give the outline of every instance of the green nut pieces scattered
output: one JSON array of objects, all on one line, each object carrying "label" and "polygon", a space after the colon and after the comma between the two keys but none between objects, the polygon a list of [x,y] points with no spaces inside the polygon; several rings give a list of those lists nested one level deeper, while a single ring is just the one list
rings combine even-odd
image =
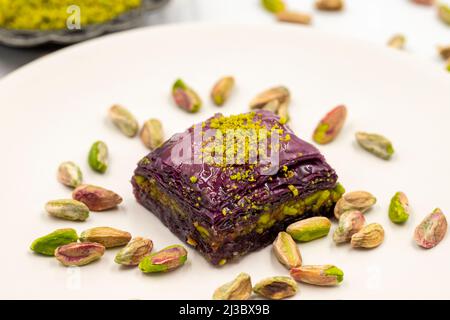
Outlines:
[{"label": "green nut pieces scattered", "polygon": [[46,203],[45,209],[51,216],[62,219],[74,221],[85,221],[89,216],[89,208],[83,203],[79,201],[71,199],[62,199],[60,200],[53,200]]},{"label": "green nut pieces scattered", "polygon": [[394,150],[391,142],[385,137],[381,135],[377,134],[368,133],[362,132],[357,132],[355,136],[357,141],[362,148],[380,158],[385,160],[389,160],[393,154]]},{"label": "green nut pieces scattered", "polygon": [[109,117],[115,126],[125,135],[129,137],[135,137],[139,129],[139,125],[135,117],[125,108],[119,105],[113,105],[109,110]]},{"label": "green nut pieces scattered", "polygon": [[245,273],[240,273],[234,280],[223,285],[216,290],[213,295],[213,300],[248,300],[252,293],[252,286],[251,279],[249,275]]},{"label": "green nut pieces scattered", "polygon": [[64,185],[70,187],[75,188],[81,184],[83,179],[82,173],[80,168],[73,162],[67,161],[69,162],[62,162],[58,168],[57,177],[58,181]]},{"label": "green nut pieces scattered", "polygon": [[88,162],[90,166],[93,170],[97,172],[102,173],[106,172],[106,171],[108,167],[108,148],[107,146],[104,142],[100,141],[96,141],[92,146],[89,152],[88,158]]},{"label": "green nut pieces scattered", "polygon": [[211,92],[211,97],[215,105],[219,106],[223,106],[228,99],[234,87],[235,83],[235,81],[233,77],[229,76],[222,78],[216,83]]},{"label": "green nut pieces scattered", "polygon": [[106,248],[110,248],[122,246],[126,245],[131,239],[131,234],[128,232],[113,228],[109,227],[95,227],[82,232],[79,239],[82,242],[94,242],[102,244]]},{"label": "green nut pieces scattered", "polygon": [[313,217],[307,219],[301,220],[292,224],[287,227],[287,233],[291,235],[294,240],[302,242],[306,242],[326,236],[329,232],[331,227],[331,223],[329,219],[325,217]]},{"label": "green nut pieces scattered", "polygon": [[302,258],[299,251],[297,245],[293,239],[288,233],[284,232],[280,232],[275,240],[273,244],[273,251],[279,262],[285,266],[289,269],[300,266],[302,263]]},{"label": "green nut pieces scattered", "polygon": [[30,247],[32,251],[41,254],[50,256],[54,256],[55,250],[60,246],[75,242],[78,240],[78,236],[75,230],[70,228],[60,229],[56,230],[49,234],[34,240]]},{"label": "green nut pieces scattered", "polygon": [[175,102],[177,106],[186,111],[191,113],[195,113],[199,111],[202,105],[201,99],[195,91],[185,84],[183,80],[179,79],[173,84],[172,91],[172,95]]},{"label": "green nut pieces scattered", "polygon": [[313,140],[317,143],[321,144],[325,144],[329,143],[335,139],[340,132],[345,122],[347,115],[347,108],[343,105],[339,105],[326,114],[324,118],[320,121],[315,130],[313,134]]},{"label": "green nut pieces scattered", "polygon": [[137,266],[140,262],[145,256],[149,255],[153,247],[153,243],[151,240],[140,237],[136,237],[131,240],[127,245],[118,252],[115,258],[115,262],[122,265],[129,266]]},{"label": "green nut pieces scattered", "polygon": [[409,206],[409,202],[407,196],[402,192],[397,192],[392,198],[390,203],[389,210],[389,217],[392,222],[397,223],[403,223],[407,221],[409,217],[410,213]]},{"label": "green nut pieces scattered", "polygon": [[145,122],[142,128],[140,133],[140,137],[142,142],[148,149],[153,150],[159,147],[164,141],[164,136],[162,124],[159,120],[155,119],[150,119]]},{"label": "green nut pieces scattered", "polygon": [[81,266],[86,265],[96,260],[100,259],[103,255],[105,251],[105,247],[98,243],[85,242],[83,243],[72,243],[58,247],[55,251],[55,256],[57,260],[61,262],[65,266]]},{"label": "green nut pieces scattered", "polygon": [[274,277],[267,278],[259,282],[253,287],[253,291],[257,294],[265,298],[276,300],[278,300],[293,296],[297,293],[298,289],[298,285],[292,278],[285,276],[276,276]]},{"label": "green nut pieces scattered", "polygon": [[270,12],[275,13],[281,12],[285,10],[286,8],[286,6],[283,0],[261,0],[261,2],[264,8]]},{"label": "green nut pieces scattered", "polygon": [[296,281],[302,282],[314,285],[323,286],[333,286],[337,285],[343,281],[344,274],[342,270],[332,265],[326,265],[320,266],[312,265],[310,266],[302,266],[295,268],[291,269],[290,274]]},{"label": "green nut pieces scattered", "polygon": [[188,253],[184,247],[180,245],[174,245],[167,247],[156,253],[154,253],[148,256],[144,257],[139,264],[139,268],[142,272],[147,273],[151,273],[168,272],[176,269],[182,266],[186,262]]},{"label": "green nut pieces scattered", "polygon": [[117,207],[121,203],[123,199],[119,195],[112,191],[104,188],[92,185],[81,185],[75,189],[72,194],[72,198],[83,203],[92,211],[103,211],[111,209]]}]

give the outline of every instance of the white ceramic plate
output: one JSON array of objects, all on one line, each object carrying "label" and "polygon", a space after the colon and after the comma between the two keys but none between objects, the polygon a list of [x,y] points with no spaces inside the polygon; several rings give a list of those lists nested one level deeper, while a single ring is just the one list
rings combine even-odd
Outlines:
[{"label": "white ceramic plate", "polygon": [[[282,83],[291,89],[293,97],[291,108],[292,127],[299,136],[309,141],[313,129],[322,115],[337,104],[344,103],[349,107],[349,119],[336,142],[320,148],[348,190],[363,189],[371,191],[379,198],[376,206],[366,214],[368,222],[380,222],[386,230],[386,240],[379,248],[367,251],[355,250],[346,245],[337,247],[329,237],[299,245],[305,264],[335,264],[345,271],[345,280],[339,287],[327,288],[300,285],[299,299],[450,298],[450,280],[445,276],[450,268],[450,240],[447,236],[437,248],[426,251],[417,247],[412,239],[414,228],[435,207],[450,212],[449,184],[450,178],[449,162],[450,76],[433,65],[414,59],[407,53],[320,33],[312,29],[293,26],[245,26],[179,25],[136,30],[106,37],[71,47],[41,59],[12,74],[0,82],[1,112],[0,138],[2,182],[0,186],[1,202],[1,231],[0,298],[34,298],[209,299],[216,287],[230,280],[240,272],[248,272],[255,282],[265,277],[289,274],[273,257],[270,246],[221,268],[211,267],[194,249],[189,249],[189,261],[186,266],[169,274],[144,276],[138,269],[123,269],[112,261],[117,250],[109,250],[100,261],[81,268],[65,268],[54,259],[33,254],[28,248],[32,240],[58,228],[73,227],[79,231],[96,226],[114,226],[153,239],[156,249],[181,242],[150,213],[135,202],[129,181],[138,160],[147,153],[138,138],[130,139],[123,136],[106,120],[107,108],[114,103],[124,104],[142,121],[153,116],[162,119],[168,137],[219,111],[229,114],[247,112],[249,100],[260,91]],[[93,213],[87,222],[76,223],[50,218],[42,208],[49,199],[70,197],[70,190],[56,182],[55,172],[59,162],[72,159],[81,165],[87,182],[111,188],[124,196],[124,202],[117,211]],[[392,161],[383,161],[360,149],[353,140],[355,130],[380,132],[393,140],[396,153]],[[193,115],[185,113],[174,106],[168,93],[176,77],[182,77],[201,94],[206,102],[200,113]],[[111,159],[110,170],[104,175],[96,174],[87,167],[86,158],[91,143],[98,139],[106,141],[110,147]],[[237,80],[237,89],[227,105],[220,109],[212,105],[208,98],[210,88],[219,76],[233,74]],[[398,190],[405,191],[410,198],[412,213],[407,225],[399,226],[388,221],[387,210],[390,198]]]}]

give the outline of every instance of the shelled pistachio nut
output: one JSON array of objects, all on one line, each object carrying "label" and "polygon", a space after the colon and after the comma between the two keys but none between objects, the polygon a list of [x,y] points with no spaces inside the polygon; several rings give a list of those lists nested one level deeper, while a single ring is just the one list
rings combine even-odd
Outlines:
[{"label": "shelled pistachio nut", "polygon": [[300,266],[302,263],[302,259],[297,245],[293,239],[288,233],[284,232],[280,232],[275,240],[273,244],[273,251],[275,255],[279,261],[281,263],[289,269]]},{"label": "shelled pistachio nut", "polygon": [[297,293],[298,289],[298,285],[291,277],[281,276],[277,276],[264,279],[259,282],[253,287],[253,291],[257,294],[265,298],[276,300],[278,300],[293,296]]},{"label": "shelled pistachio nut", "polygon": [[381,135],[377,134],[361,132],[357,132],[355,136],[358,143],[362,148],[380,158],[385,160],[389,160],[393,154],[394,150],[391,142],[385,137]]},{"label": "shelled pistachio nut", "polygon": [[89,166],[95,171],[102,173],[106,172],[106,171],[108,167],[108,148],[106,144],[102,141],[96,141],[91,147],[90,152],[89,150],[88,160]]},{"label": "shelled pistachio nut", "polygon": [[75,189],[72,194],[72,198],[83,203],[92,211],[102,211],[114,208],[122,202],[122,199],[119,195],[112,191],[104,188],[92,185],[81,185]]},{"label": "shelled pistachio nut", "polygon": [[245,273],[240,273],[235,279],[221,286],[214,292],[213,297],[214,300],[248,300],[252,293],[252,286],[251,279],[249,275]]},{"label": "shelled pistachio nut", "polygon": [[349,210],[342,214],[339,219],[339,224],[333,235],[333,239],[335,243],[339,243],[350,242],[352,235],[360,231],[363,227],[365,223],[365,217],[360,211],[356,210]]},{"label": "shelled pistachio nut", "polygon": [[343,105],[339,105],[326,114],[324,118],[320,121],[315,130],[313,134],[313,140],[320,144],[325,144],[329,143],[335,139],[340,132],[345,122],[347,115],[347,108]]},{"label": "shelled pistachio nut", "polygon": [[150,255],[143,258],[139,264],[140,270],[145,273],[151,273],[168,272],[178,268],[182,266],[186,262],[188,253],[184,247],[180,245],[173,245],[167,247],[156,253]]},{"label": "shelled pistachio nut", "polygon": [[140,135],[141,140],[148,149],[153,150],[160,146],[164,141],[164,136],[162,123],[156,119],[148,119],[144,124],[141,130]]},{"label": "shelled pistachio nut", "polygon": [[331,225],[331,223],[329,219],[325,217],[312,217],[294,223],[288,226],[286,232],[291,235],[294,240],[302,242],[306,242],[326,236],[329,232]]},{"label": "shelled pistachio nut", "polygon": [[46,203],[45,209],[51,216],[62,219],[74,221],[85,221],[89,216],[89,208],[83,203],[79,201],[71,199],[62,199],[60,200],[53,200]]},{"label": "shelled pistachio nut", "polygon": [[78,241],[78,236],[75,230],[70,228],[63,229],[58,229],[48,234],[33,241],[30,247],[31,250],[37,253],[50,256],[54,256],[55,251],[57,247],[74,242]]},{"label": "shelled pistachio nut", "polygon": [[136,237],[131,240],[126,246],[119,251],[115,257],[115,262],[122,265],[129,266],[137,266],[140,262],[145,256],[149,255],[153,247],[153,242],[149,239],[145,239],[141,237]]},{"label": "shelled pistachio nut", "polygon": [[58,168],[57,176],[57,180],[64,185],[75,188],[75,187],[79,186],[82,182],[83,178],[81,170],[74,162],[68,161],[60,164]]},{"label": "shelled pistachio nut", "polygon": [[261,2],[264,8],[268,11],[274,13],[280,12],[285,10],[286,6],[283,0],[261,0]]},{"label": "shelled pistachio nut", "polygon": [[184,80],[179,79],[173,84],[172,91],[172,95],[175,102],[177,106],[186,111],[191,113],[195,113],[199,111],[202,105],[202,101],[196,92],[184,83]]},{"label": "shelled pistachio nut", "polygon": [[290,276],[297,281],[320,286],[332,286],[337,285],[343,281],[344,274],[342,270],[335,266],[331,265],[312,265],[308,266],[302,266],[294,268],[290,270]]},{"label": "shelled pistachio nut", "polygon": [[450,59],[450,45],[445,45],[447,46],[438,46],[438,52],[439,54],[443,60],[446,60]]},{"label": "shelled pistachio nut", "polygon": [[340,198],[336,204],[334,209],[334,213],[335,217],[339,220],[342,214],[347,211],[353,210],[357,210],[363,213],[369,209],[376,203],[377,199],[370,193],[366,191],[354,191],[346,193]]},{"label": "shelled pistachio nut", "polygon": [[448,227],[446,218],[442,211],[438,207],[433,212],[426,216],[422,222],[416,227],[414,235],[415,242],[420,246],[426,249],[429,249],[434,247],[441,242],[445,235]]},{"label": "shelled pistachio nut", "polygon": [[89,229],[82,232],[79,239],[82,242],[94,242],[102,244],[106,248],[111,248],[126,245],[131,239],[131,234],[128,232],[113,228],[109,227],[96,227]]},{"label": "shelled pistachio nut", "polygon": [[410,214],[409,203],[407,196],[402,192],[397,192],[392,198],[390,203],[389,210],[389,217],[392,222],[397,223],[403,223],[407,221],[409,217]]},{"label": "shelled pistachio nut", "polygon": [[316,0],[315,5],[318,10],[327,11],[339,11],[343,9],[344,5],[344,0]]},{"label": "shelled pistachio nut", "polygon": [[135,137],[139,129],[139,125],[136,119],[132,113],[128,110],[122,106],[118,105],[113,105],[109,110],[109,117],[115,126],[125,135],[129,137]]},{"label": "shelled pistachio nut", "polygon": [[211,92],[211,98],[216,106],[223,106],[228,99],[234,87],[235,83],[234,77],[230,76],[220,78],[214,86]]},{"label": "shelled pistachio nut", "polygon": [[383,242],[384,238],[384,229],[380,224],[376,223],[371,223],[362,228],[359,232],[355,233],[351,238],[351,243],[352,247],[359,248],[365,248],[369,249],[374,248],[378,246]]},{"label": "shelled pistachio nut", "polygon": [[86,265],[96,260],[100,259],[103,255],[105,251],[105,247],[98,243],[85,242],[83,243],[78,243],[74,242],[76,243],[72,243],[58,247],[55,251],[55,256],[57,260],[61,262],[65,266],[81,266]]}]

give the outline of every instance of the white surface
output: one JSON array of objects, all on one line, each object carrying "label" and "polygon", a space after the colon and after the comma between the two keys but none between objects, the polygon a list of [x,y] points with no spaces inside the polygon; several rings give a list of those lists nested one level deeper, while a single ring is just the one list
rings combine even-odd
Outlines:
[{"label": "white surface", "polygon": [[[316,11],[313,6],[314,0],[285,0],[290,9],[313,13],[313,23],[312,28],[362,39],[383,46],[394,33],[404,33],[407,37],[407,50],[409,54],[418,56],[424,59],[435,62],[435,67],[443,69],[443,63],[436,53],[436,44],[450,44],[450,27],[441,22],[437,17],[435,8],[415,4],[408,0],[345,0],[346,6],[344,12],[332,13]],[[266,12],[260,5],[260,0],[171,0],[168,6],[157,12],[150,14],[143,24],[152,25],[171,23],[198,21],[220,23],[263,24],[271,25],[279,24],[270,13]],[[53,50],[49,48],[23,50],[0,47],[0,77],[28,62]]]},{"label": "white surface", "polygon": [[[81,268],[69,269],[62,266],[54,259],[33,254],[28,248],[32,240],[57,228],[74,227],[79,231],[96,226],[111,226],[130,231],[133,235],[147,236],[154,240],[156,250],[179,241],[153,215],[135,203],[129,181],[137,161],[147,152],[138,139],[129,139],[121,135],[106,119],[107,107],[116,102],[124,104],[142,121],[150,117],[161,118],[168,136],[219,111],[229,114],[247,111],[247,103],[256,93],[272,85],[283,84],[291,89],[293,96],[291,111],[293,130],[307,141],[317,122],[326,111],[342,102],[349,107],[349,118],[341,134],[334,143],[320,148],[348,190],[365,189],[377,195],[378,203],[366,216],[369,222],[380,222],[386,229],[386,239],[380,248],[368,251],[353,250],[347,245],[336,247],[329,237],[299,246],[305,264],[334,264],[345,270],[345,281],[336,289],[300,285],[299,299],[394,298],[450,298],[450,280],[444,276],[450,268],[450,241],[448,237],[437,247],[428,251],[418,248],[412,241],[413,229],[425,215],[438,206],[447,214],[450,209],[448,190],[450,153],[448,146],[449,93],[450,79],[445,72],[404,53],[299,27],[184,25],[143,29],[115,35],[69,48],[25,67],[0,82],[0,94],[7,117],[3,115],[0,136],[2,180],[0,191],[2,197],[2,262],[0,266],[0,298],[91,298],[158,299],[179,298],[208,299],[216,287],[242,272],[249,272],[255,282],[268,276],[289,274],[272,255],[269,247],[221,268],[211,267],[194,249],[189,249],[189,261],[186,266],[170,274],[146,276],[137,269],[122,269],[112,261],[117,250],[109,250],[99,262]],[[70,197],[70,191],[56,182],[55,173],[58,163],[71,159],[82,166],[86,182],[112,188],[124,197],[124,202],[117,211],[92,214],[86,223],[75,223],[51,218],[43,210],[44,203],[50,199]],[[176,108],[169,98],[171,83],[180,75],[206,99],[206,105],[200,113],[191,116]],[[381,132],[393,140],[396,151],[393,161],[382,161],[356,146],[353,136],[356,130]],[[237,80],[237,89],[227,105],[220,109],[213,107],[206,97],[214,81],[223,74],[233,74]],[[105,175],[93,173],[86,164],[87,152],[92,142],[101,138],[110,145],[111,167]],[[413,213],[405,226],[393,225],[388,219],[387,210],[390,197],[398,190],[404,191],[410,198]]]}]

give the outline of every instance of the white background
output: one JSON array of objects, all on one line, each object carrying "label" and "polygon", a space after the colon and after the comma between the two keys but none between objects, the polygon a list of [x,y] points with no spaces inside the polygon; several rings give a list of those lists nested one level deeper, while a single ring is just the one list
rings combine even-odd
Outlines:
[{"label": "white background", "polygon": [[[410,53],[435,62],[437,67],[443,67],[442,62],[436,53],[436,44],[450,44],[450,28],[441,22],[437,17],[435,8],[415,4],[408,0],[346,0],[346,7],[343,12],[333,13],[319,12],[313,8],[314,0],[285,0],[289,7],[293,10],[313,13],[314,19],[312,28],[315,28],[366,40],[383,46],[392,34],[400,32],[407,36],[407,49]],[[259,0],[171,0],[168,6],[157,12],[149,15],[144,24],[149,25],[183,22],[204,21],[222,23],[277,24],[274,17],[262,8]],[[54,50],[49,48],[20,50],[0,47],[0,78],[18,67],[36,58]],[[172,42],[176,39],[167,39]]]}]

